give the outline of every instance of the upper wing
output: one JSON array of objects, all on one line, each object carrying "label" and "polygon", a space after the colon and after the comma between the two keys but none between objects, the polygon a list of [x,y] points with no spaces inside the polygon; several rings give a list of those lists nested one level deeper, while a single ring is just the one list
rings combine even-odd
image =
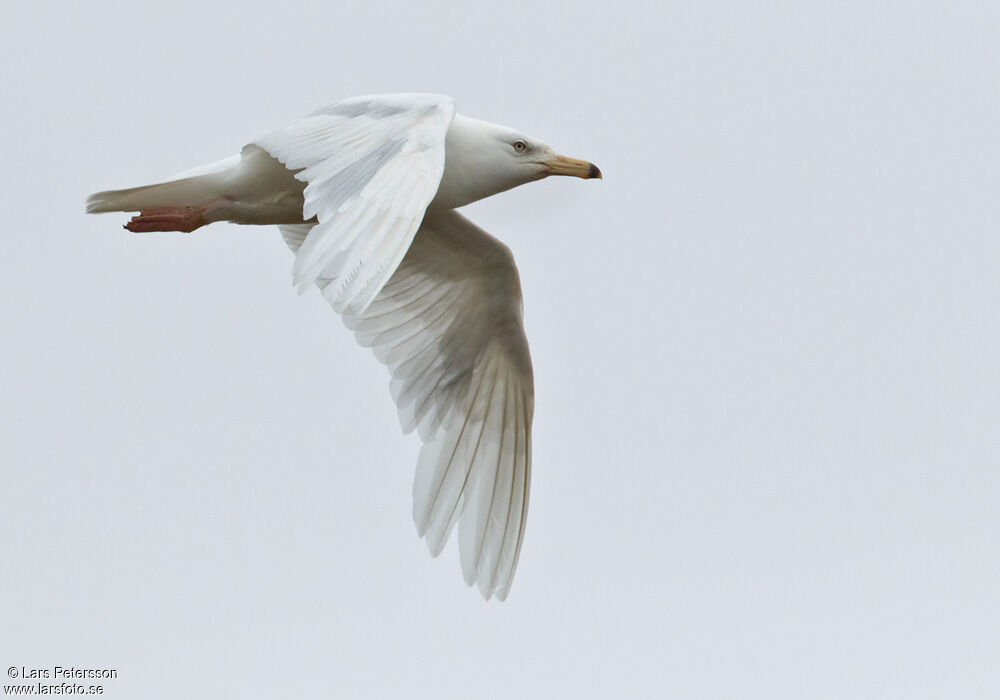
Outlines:
[{"label": "upper wing", "polygon": [[[362,313],[343,316],[361,344],[370,347],[391,372],[391,390],[405,432],[417,429],[424,444],[420,452],[414,486],[414,518],[420,535],[425,537],[434,557],[441,552],[456,522],[460,522],[459,539],[462,566],[466,583],[477,583],[483,595],[505,599],[512,583],[524,531],[529,496],[531,427],[534,403],[531,361],[523,329],[521,292],[517,269],[508,248],[455,211],[428,213],[401,265],[368,308]],[[308,225],[281,228],[287,244],[294,250],[307,238]],[[333,282],[321,277],[318,282],[328,300]]]},{"label": "upper wing", "polygon": [[402,260],[440,183],[445,157],[445,137],[456,112],[452,98],[436,95],[402,94],[352,98],[317,111],[289,126],[267,134],[253,142],[296,173],[296,178],[305,182],[303,220],[318,220],[297,253],[293,279],[300,292],[322,276],[332,280],[328,297],[337,311],[362,312],[377,294]]}]

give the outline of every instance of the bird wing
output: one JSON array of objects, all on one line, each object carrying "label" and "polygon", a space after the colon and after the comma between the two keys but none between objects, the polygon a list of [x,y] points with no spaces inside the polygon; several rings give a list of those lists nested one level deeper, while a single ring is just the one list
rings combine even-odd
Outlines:
[{"label": "bird wing", "polygon": [[[524,532],[529,492],[534,394],[530,354],[523,328],[521,287],[514,259],[507,247],[455,211],[429,212],[401,264],[365,311],[342,316],[361,344],[370,348],[391,373],[391,390],[405,433],[417,429],[422,441],[414,485],[413,515],[420,536],[425,537],[433,557],[440,553],[458,522],[460,556],[465,582],[477,584],[484,597],[506,599],[514,575]],[[280,227],[287,244],[294,251],[310,239],[309,224]],[[321,276],[317,283],[336,308],[335,281]]]},{"label": "bird wing", "polygon": [[398,94],[352,98],[319,110],[289,126],[264,135],[249,145],[261,148],[296,173],[295,178],[305,182],[303,220],[317,220],[297,254],[292,277],[300,292],[322,276],[333,280],[328,298],[338,312],[361,312],[372,301],[402,260],[440,183],[445,159],[445,137],[456,112],[453,99],[440,95]]}]

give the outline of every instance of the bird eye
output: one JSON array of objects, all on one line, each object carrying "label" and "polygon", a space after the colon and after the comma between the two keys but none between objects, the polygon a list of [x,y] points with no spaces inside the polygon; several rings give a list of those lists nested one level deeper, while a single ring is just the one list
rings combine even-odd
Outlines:
[{"label": "bird eye", "polygon": [[527,145],[524,141],[518,140],[512,144],[515,151],[519,152],[523,152],[527,149]]}]

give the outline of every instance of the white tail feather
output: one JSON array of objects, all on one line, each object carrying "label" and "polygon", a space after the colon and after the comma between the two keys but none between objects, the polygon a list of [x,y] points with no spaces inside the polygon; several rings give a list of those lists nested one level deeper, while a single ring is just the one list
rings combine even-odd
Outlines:
[{"label": "white tail feather", "polygon": [[182,179],[122,190],[110,190],[96,193],[89,196],[86,203],[86,213],[100,213],[121,211],[129,212],[163,208],[200,207],[225,194],[224,189],[226,174],[217,172]]},{"label": "white tail feather", "polygon": [[[123,212],[148,212],[155,218],[172,211],[178,217],[198,213],[198,226],[215,221],[229,221],[242,224],[297,224],[303,221],[303,193],[306,183],[297,179],[294,173],[263,150],[251,145],[244,148],[241,154],[182,173],[165,182],[129,189],[104,191],[91,195],[86,202],[86,213]],[[197,223],[193,220],[178,223],[183,226]],[[158,227],[150,230],[186,230]]]}]

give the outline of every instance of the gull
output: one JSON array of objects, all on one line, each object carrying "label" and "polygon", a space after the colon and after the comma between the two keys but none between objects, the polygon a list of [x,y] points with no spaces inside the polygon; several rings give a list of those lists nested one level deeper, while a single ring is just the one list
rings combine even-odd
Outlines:
[{"label": "gull", "polygon": [[404,432],[417,431],[422,442],[413,485],[413,518],[433,557],[440,554],[457,523],[463,578],[486,598],[507,599],[519,558],[528,508],[534,399],[532,364],[524,331],[521,282],[509,248],[455,210],[469,203],[551,175],[602,178],[600,170],[589,162],[559,155],[547,144],[512,129],[456,114],[453,98],[430,94],[390,94],[347,98],[248,143],[239,155],[186,172],[159,184],[92,194],[87,201],[87,213],[138,212],[124,227],[133,232],[192,231],[215,221],[277,226],[294,257],[293,282],[300,294],[315,284],[363,346],[368,346],[391,373],[390,387]]}]

